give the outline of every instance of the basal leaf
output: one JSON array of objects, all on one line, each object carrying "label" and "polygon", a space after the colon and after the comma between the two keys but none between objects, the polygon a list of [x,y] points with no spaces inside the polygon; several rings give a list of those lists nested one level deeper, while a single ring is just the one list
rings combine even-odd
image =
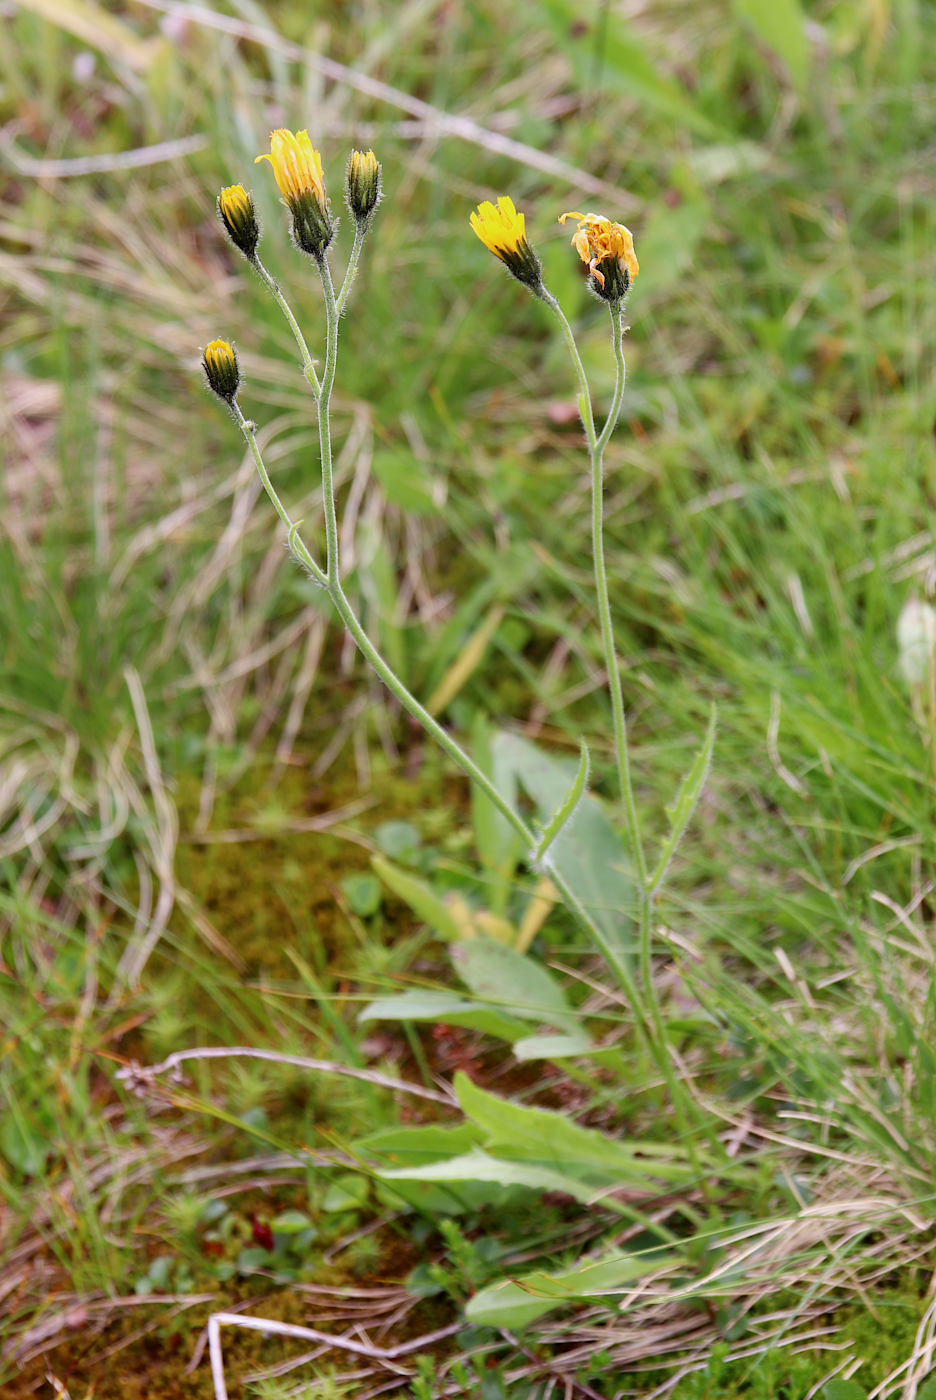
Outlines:
[{"label": "basal leaf", "polygon": [[503,1327],[523,1327],[547,1313],[573,1302],[599,1302],[607,1296],[616,1294],[643,1277],[656,1272],[664,1265],[676,1261],[678,1256],[668,1251],[651,1251],[638,1255],[620,1255],[584,1262],[571,1269],[559,1272],[536,1271],[486,1286],[471,1298],[466,1307],[466,1315],[472,1322]]},{"label": "basal leaf", "polygon": [[501,1003],[504,1010],[524,1019],[533,1019],[574,1032],[578,1020],[569,1005],[562,987],[547,969],[534,959],[491,939],[481,937],[454,944],[451,949],[452,961],[460,977],[477,997],[487,1002]]},{"label": "basal leaf", "polygon": [[363,1008],[358,1018],[362,1022],[379,1020],[410,1021],[454,1025],[483,1032],[511,1042],[523,1038],[528,1032],[528,1025],[497,1007],[434,991],[412,990],[393,996],[376,999]]}]

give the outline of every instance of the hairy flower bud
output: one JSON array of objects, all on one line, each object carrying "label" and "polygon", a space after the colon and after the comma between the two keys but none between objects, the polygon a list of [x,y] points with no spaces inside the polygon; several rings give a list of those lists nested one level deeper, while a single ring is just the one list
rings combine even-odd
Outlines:
[{"label": "hairy flower bud", "polygon": [[228,403],[232,403],[236,396],[240,382],[240,374],[235,351],[229,342],[219,339],[213,341],[205,348],[202,361],[208,384],[211,390]]},{"label": "hairy flower bud", "polygon": [[379,203],[381,196],[381,168],[373,151],[369,150],[365,152],[353,150],[349,158],[346,183],[346,196],[349,209],[358,224],[367,222]]},{"label": "hairy flower bud", "polygon": [[253,259],[260,236],[260,231],[252,195],[239,183],[221,190],[217,202],[218,212],[231,241],[249,259]]}]

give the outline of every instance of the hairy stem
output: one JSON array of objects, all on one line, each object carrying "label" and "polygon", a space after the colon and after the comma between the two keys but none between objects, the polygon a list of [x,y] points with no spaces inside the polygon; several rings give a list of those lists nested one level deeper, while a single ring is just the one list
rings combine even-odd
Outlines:
[{"label": "hairy stem", "polygon": [[340,579],[339,539],[334,486],[330,421],[330,403],[337,365],[339,317],[330,267],[324,253],[317,261],[325,299],[326,319],[326,353],[320,392],[317,400],[326,541],[326,573],[329,583]]},{"label": "hairy stem", "polygon": [[312,388],[316,398],[320,393],[320,384],[313,360],[302,332],[278,284],[256,255],[250,261],[261,280],[266,286],[283,313],[295,338],[302,360],[304,376]]},{"label": "hairy stem", "polygon": [[342,285],[336,299],[336,306],[339,316],[343,311],[355,279],[360,255],[366,235],[368,226],[366,222],[357,222],[354,241]]},{"label": "hairy stem", "polygon": [[298,533],[297,526],[282,503],[267,471],[256,437],[255,423],[246,419],[236,401],[231,402],[231,410],[252,454],[257,471],[268,496],[287,531],[290,547],[303,566],[307,569],[318,584],[323,587],[327,585],[327,578],[308,550]]}]

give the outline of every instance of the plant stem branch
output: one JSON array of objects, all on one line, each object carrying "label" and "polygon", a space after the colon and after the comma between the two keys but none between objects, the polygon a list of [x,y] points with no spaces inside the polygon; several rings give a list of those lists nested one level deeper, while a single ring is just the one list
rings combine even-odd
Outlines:
[{"label": "plant stem branch", "polygon": [[[592,923],[592,932],[605,957],[618,976],[626,995],[631,999],[638,1028],[662,1074],[677,1116],[690,1144],[693,1137],[687,1126],[693,1105],[675,1072],[669,1050],[666,1029],[653,978],[653,895],[643,843],[630,765],[625,709],[614,638],[604,546],[603,513],[603,454],[619,417],[626,380],[621,302],[609,304],[616,380],[610,408],[600,435],[596,432],[588,380],[572,329],[557,300],[543,287],[541,295],[562,329],[579,385],[578,406],[586,436],[591,468],[592,520],[592,546],[596,595],[602,647],[611,701],[619,786],[622,798],[637,901],[636,917],[639,939],[640,983],[636,980],[626,960],[619,957]],[[573,892],[561,891],[566,902],[581,915],[581,909]]]},{"label": "plant stem branch", "polygon": [[557,299],[543,286],[540,293],[541,298],[553,313],[561,328],[579,384],[578,408],[585,430],[590,456],[595,448],[596,436],[590,390],[586,374],[571,326]]},{"label": "plant stem branch", "polygon": [[357,224],[352,248],[342,285],[336,299],[336,306],[339,316],[343,311],[356,276],[358,264],[368,226],[366,222]]},{"label": "plant stem branch", "polygon": [[592,546],[595,583],[602,646],[611,700],[619,785],[624,808],[635,878],[643,899],[649,881],[630,769],[625,714],[619,667],[615,650],[603,537],[603,453],[619,414],[625,385],[625,365],[621,341],[622,331],[620,302],[610,306],[616,368],[616,382],[611,408],[600,437],[596,434],[588,380],[570,324],[556,299],[544,289],[544,299],[560,324],[580,386],[579,409],[588,442],[592,483]]},{"label": "plant stem branch", "polygon": [[283,313],[292,331],[301,355],[304,375],[317,399],[320,393],[320,384],[313,360],[302,332],[278,284],[256,255],[250,261],[258,275],[268,289]]},{"label": "plant stem branch", "polygon": [[411,693],[374,646],[354,611],[337,578],[332,578],[326,585],[330,597],[342,621],[364,658],[399,702],[437,742],[443,749],[482,790],[523,840],[528,850],[534,846],[534,834],[469,755]]},{"label": "plant stem branch", "polygon": [[290,549],[319,585],[324,588],[327,584],[327,578],[308,550],[298,533],[298,523],[293,521],[280,499],[267,471],[256,437],[255,423],[246,419],[235,399],[229,406],[250,450],[263,486],[276,511],[287,530]]},{"label": "plant stem branch", "polygon": [[330,425],[330,404],[337,364],[339,314],[329,264],[324,253],[316,260],[322,283],[326,313],[326,353],[320,392],[317,400],[326,541],[326,575],[330,584],[340,579],[339,538],[334,487]]}]

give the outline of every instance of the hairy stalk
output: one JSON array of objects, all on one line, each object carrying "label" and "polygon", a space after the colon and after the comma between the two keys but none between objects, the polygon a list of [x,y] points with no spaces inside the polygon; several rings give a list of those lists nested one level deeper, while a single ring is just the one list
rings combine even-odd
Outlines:
[{"label": "hairy stalk", "polygon": [[484,792],[530,849],[534,843],[534,834],[462,747],[415,698],[374,646],[353,609],[337,578],[331,578],[327,584],[327,591],[343,623],[363,656],[401,705],[411,714],[445,751]]},{"label": "hairy stalk", "polygon": [[591,469],[592,493],[592,545],[595,583],[601,638],[611,700],[619,785],[624,808],[635,878],[639,887],[641,929],[650,918],[651,910],[647,896],[648,874],[630,768],[626,721],[619,667],[615,647],[604,548],[603,523],[603,453],[619,415],[625,384],[625,365],[622,341],[623,329],[620,303],[610,305],[616,372],[616,382],[610,410],[600,436],[596,434],[589,384],[571,327],[557,300],[544,288],[543,298],[558,320],[571,356],[580,387],[579,408],[587,439]]},{"label": "hairy stalk", "polygon": [[338,333],[339,314],[329,264],[323,253],[316,261],[322,283],[326,312],[326,354],[320,390],[317,400],[326,541],[326,575],[330,584],[337,582],[340,576],[339,539],[333,476],[332,450],[330,426],[330,403],[337,365]]},{"label": "hairy stalk", "polygon": [[561,328],[579,383],[578,407],[585,431],[590,454],[595,447],[596,436],[590,391],[586,374],[571,326],[558,301],[543,285],[539,295],[555,316]]},{"label": "hairy stalk", "polygon": [[312,557],[298,533],[297,526],[282,503],[268,474],[256,437],[255,423],[246,419],[235,399],[229,406],[252,454],[260,478],[266,492],[282,522],[286,527],[290,548],[320,586],[327,586],[326,576]]},{"label": "hairy stalk", "polygon": [[[589,384],[572,329],[558,301],[544,287],[541,296],[560,324],[579,384],[578,406],[586,436],[591,468],[592,520],[592,547],[596,596],[602,646],[611,702],[619,785],[625,813],[627,835],[637,893],[636,923],[638,928],[641,995],[631,972],[622,984],[632,999],[654,1058],[664,1078],[686,1139],[691,1145],[690,1118],[699,1118],[692,1100],[677,1077],[669,1052],[666,1031],[653,977],[653,895],[648,872],[630,766],[625,708],[614,638],[604,546],[603,487],[603,456],[620,414],[626,379],[621,301],[609,304],[612,344],[616,369],[616,382],[609,411],[600,434],[596,431]],[[620,976],[618,963],[611,963]]]},{"label": "hairy stalk", "polygon": [[354,241],[342,285],[336,299],[336,306],[339,316],[343,311],[355,279],[361,251],[367,231],[367,223],[358,222],[356,226]]},{"label": "hairy stalk", "polygon": [[616,381],[610,409],[602,431],[590,450],[592,477],[592,541],[595,583],[601,635],[611,699],[619,780],[638,886],[638,923],[640,939],[641,975],[652,1005],[658,1009],[653,987],[651,961],[653,900],[630,767],[626,714],[615,644],[605,556],[603,522],[603,455],[620,413],[626,379],[621,301],[609,304],[612,345],[616,369]]},{"label": "hairy stalk", "polygon": [[580,389],[578,404],[587,439],[592,477],[592,544],[596,592],[602,645],[611,699],[617,769],[635,875],[642,890],[647,886],[647,868],[630,770],[624,706],[619,667],[615,649],[603,540],[603,452],[616,423],[623,397],[625,379],[620,302],[610,307],[616,366],[616,382],[612,405],[600,436],[596,434],[589,384],[571,327],[557,300],[544,288],[543,298],[558,320],[573,362]]},{"label": "hairy stalk", "polygon": [[313,360],[302,332],[277,282],[255,254],[249,261],[285,316],[295,339],[301,355],[304,376],[312,388],[316,398],[320,393],[320,384]]}]

